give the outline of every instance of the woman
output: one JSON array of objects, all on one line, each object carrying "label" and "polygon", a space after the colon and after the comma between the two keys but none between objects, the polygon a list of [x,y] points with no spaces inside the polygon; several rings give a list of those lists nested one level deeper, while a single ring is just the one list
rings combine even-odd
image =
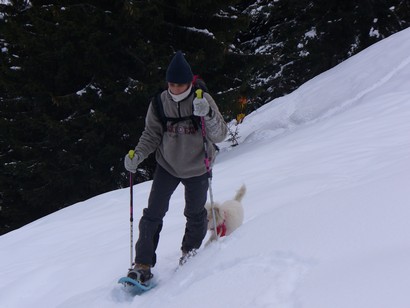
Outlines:
[{"label": "woman", "polygon": [[[139,238],[136,245],[135,267],[129,271],[127,276],[142,283],[147,283],[152,277],[151,268],[156,264],[156,252],[163,223],[163,219],[168,209],[171,196],[181,182],[185,188],[185,205],[184,214],[186,218],[186,226],[181,248],[182,252],[180,263],[185,263],[186,259],[195,254],[196,249],[200,247],[207,231],[207,213],[204,207],[207,198],[208,182],[208,174],[204,161],[204,142],[200,127],[190,116],[194,115],[205,119],[206,135],[209,144],[221,142],[227,137],[227,127],[213,99],[208,93],[204,93],[202,98],[195,98],[192,69],[179,50],[170,63],[166,73],[168,88],[160,94],[165,115],[169,118],[185,118],[181,121],[169,121],[165,128],[152,103],[149,108],[146,117],[145,128],[135,149],[135,154],[133,158],[126,155],[124,161],[125,168],[129,171],[135,173],[138,166],[147,156],[155,151],[157,166],[155,171],[147,208],[144,209],[139,224]],[[215,148],[211,146],[207,148],[209,160],[213,161],[215,154]]]}]

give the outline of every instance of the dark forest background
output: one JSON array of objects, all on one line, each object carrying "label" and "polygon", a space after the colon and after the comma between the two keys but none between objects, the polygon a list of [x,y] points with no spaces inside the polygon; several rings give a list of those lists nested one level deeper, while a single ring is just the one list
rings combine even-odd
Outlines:
[{"label": "dark forest background", "polygon": [[[0,235],[74,203],[102,193],[128,186],[128,175],[123,166],[123,158],[127,151],[135,146],[143,129],[145,114],[151,97],[164,86],[165,70],[175,51],[183,50],[195,73],[203,77],[227,121],[235,119],[239,113],[247,114],[275,98],[291,92],[308,80],[382,39],[410,26],[410,1],[358,1],[308,0],[242,1],[177,1],[165,0],[28,1],[19,0],[0,3]],[[155,163],[152,156],[141,165],[143,171],[138,173],[136,181],[150,180]]]}]

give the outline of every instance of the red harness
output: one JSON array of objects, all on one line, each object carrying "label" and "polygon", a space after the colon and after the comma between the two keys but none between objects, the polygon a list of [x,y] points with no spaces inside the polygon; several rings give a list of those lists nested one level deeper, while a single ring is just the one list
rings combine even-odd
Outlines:
[{"label": "red harness", "polygon": [[226,232],[227,230],[226,225],[224,220],[223,223],[217,226],[217,233],[219,237],[223,237],[226,236]]}]

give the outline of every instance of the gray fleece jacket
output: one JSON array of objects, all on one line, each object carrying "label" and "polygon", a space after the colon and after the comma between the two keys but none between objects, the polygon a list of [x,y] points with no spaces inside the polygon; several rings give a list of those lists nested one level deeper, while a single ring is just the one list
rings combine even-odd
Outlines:
[{"label": "gray fleece jacket", "polygon": [[[186,120],[173,124],[168,121],[166,131],[163,126],[152,103],[151,103],[148,110],[145,121],[145,128],[135,149],[140,161],[144,160],[148,155],[156,151],[156,159],[157,163],[174,176],[180,178],[188,178],[201,175],[207,172],[204,160],[204,145],[201,128],[196,130],[191,120]],[[215,158],[215,149],[211,144],[224,141],[228,131],[227,126],[214,100],[208,93],[204,93],[204,97],[208,102],[212,111],[210,116],[204,116],[205,120],[206,134],[208,142],[208,157],[212,163]],[[161,95],[165,116],[173,118],[183,117],[192,115],[192,104],[194,97],[194,91],[186,98],[179,102],[174,102],[166,89]]]}]

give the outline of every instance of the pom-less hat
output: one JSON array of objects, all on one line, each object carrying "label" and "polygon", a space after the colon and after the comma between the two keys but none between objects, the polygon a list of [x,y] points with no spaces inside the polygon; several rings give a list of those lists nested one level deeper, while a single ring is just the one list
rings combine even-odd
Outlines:
[{"label": "pom-less hat", "polygon": [[181,51],[178,51],[173,58],[170,63],[166,72],[166,81],[168,82],[180,84],[184,84],[191,83],[193,79],[193,74],[191,68],[189,64],[184,57]]}]

